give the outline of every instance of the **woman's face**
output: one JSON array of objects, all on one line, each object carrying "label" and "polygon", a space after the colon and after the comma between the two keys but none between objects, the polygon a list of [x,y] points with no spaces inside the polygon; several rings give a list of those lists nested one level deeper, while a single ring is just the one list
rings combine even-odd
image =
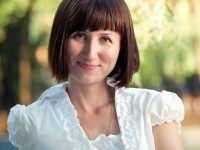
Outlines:
[{"label": "woman's face", "polygon": [[100,30],[91,32],[87,30],[86,31],[76,32],[71,34],[68,39],[66,43],[66,50],[68,51],[69,59],[69,82],[75,82],[87,84],[91,84],[104,81],[109,73],[113,70],[117,61],[120,49],[120,45],[121,37],[119,33],[113,31],[107,30]]}]

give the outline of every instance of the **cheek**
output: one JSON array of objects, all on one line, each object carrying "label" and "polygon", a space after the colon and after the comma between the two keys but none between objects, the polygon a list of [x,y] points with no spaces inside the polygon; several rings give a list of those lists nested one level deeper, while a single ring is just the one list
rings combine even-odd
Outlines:
[{"label": "cheek", "polygon": [[68,54],[69,60],[72,61],[79,55],[80,51],[80,50],[75,46],[68,45],[67,49],[66,50]]},{"label": "cheek", "polygon": [[66,46],[69,54],[74,55],[76,55],[78,53],[80,53],[78,52],[82,49],[82,45],[78,43],[74,40],[73,39],[69,39],[66,43]]},{"label": "cheek", "polygon": [[110,64],[115,65],[117,61],[119,53],[119,50],[114,50],[116,51],[108,51],[106,54],[105,52],[103,56],[102,54],[102,58],[107,62]]},{"label": "cheek", "polygon": [[68,44],[67,51],[70,58],[74,56],[72,55],[75,55],[76,51],[76,49],[69,45]]}]

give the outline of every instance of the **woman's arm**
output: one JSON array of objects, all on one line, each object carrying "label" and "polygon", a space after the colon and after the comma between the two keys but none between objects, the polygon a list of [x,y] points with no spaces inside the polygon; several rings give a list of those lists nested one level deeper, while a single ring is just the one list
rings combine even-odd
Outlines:
[{"label": "woman's arm", "polygon": [[184,150],[179,134],[175,123],[173,122],[171,123],[167,123],[160,125],[153,126],[153,132],[155,144],[155,149],[158,150]]}]

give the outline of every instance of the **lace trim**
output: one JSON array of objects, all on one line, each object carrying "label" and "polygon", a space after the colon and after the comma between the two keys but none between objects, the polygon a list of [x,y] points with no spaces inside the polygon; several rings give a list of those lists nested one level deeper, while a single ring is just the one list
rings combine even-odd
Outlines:
[{"label": "lace trim", "polygon": [[[63,105],[62,105],[63,110],[59,110],[62,123],[63,127],[66,131],[68,134],[67,138],[73,145],[73,150],[87,150],[91,149],[91,146],[88,140],[87,141],[87,137],[84,132],[77,117],[77,113],[74,107],[69,100],[69,98],[64,89],[62,93],[67,99],[68,100],[63,101]],[[63,112],[65,113],[60,113]],[[64,114],[65,116],[62,115]]]},{"label": "lace trim", "polygon": [[163,125],[161,124],[168,123],[175,122],[177,127],[177,129],[180,135],[181,131],[181,121],[180,117],[176,116],[178,117],[171,116],[173,117],[169,117],[164,119],[158,120],[157,119],[150,121],[152,122],[152,126],[159,125]]},{"label": "lace trim", "polygon": [[139,146],[139,141],[138,134],[135,121],[138,116],[138,112],[137,109],[132,106],[130,102],[131,98],[128,96],[133,96],[129,94],[126,94],[123,90],[123,88],[116,90],[116,109],[118,117],[119,123],[120,128],[122,136],[121,135],[124,144],[124,148],[126,149],[137,150]]}]

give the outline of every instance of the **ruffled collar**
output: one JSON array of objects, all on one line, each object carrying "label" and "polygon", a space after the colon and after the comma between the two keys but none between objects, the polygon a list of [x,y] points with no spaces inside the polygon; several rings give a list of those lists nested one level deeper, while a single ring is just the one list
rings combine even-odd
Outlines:
[{"label": "ruffled collar", "polygon": [[[121,133],[121,137],[124,145],[125,150],[138,150],[139,143],[138,134],[136,128],[136,119],[138,114],[136,109],[135,109],[131,106],[130,105],[130,100],[131,100],[130,96],[132,97],[135,95],[126,92],[124,88],[120,88],[115,90],[115,102],[117,115]],[[63,97],[61,103],[60,107],[58,111],[59,112],[63,127],[68,134],[68,138],[69,142],[73,145],[73,149],[76,150],[91,150],[91,144],[88,139],[88,138],[80,124],[80,122],[77,116],[77,112],[74,107],[70,100],[66,90],[68,83],[64,83],[59,86],[58,85],[59,89],[60,92],[56,93],[56,95],[58,94]]]}]

